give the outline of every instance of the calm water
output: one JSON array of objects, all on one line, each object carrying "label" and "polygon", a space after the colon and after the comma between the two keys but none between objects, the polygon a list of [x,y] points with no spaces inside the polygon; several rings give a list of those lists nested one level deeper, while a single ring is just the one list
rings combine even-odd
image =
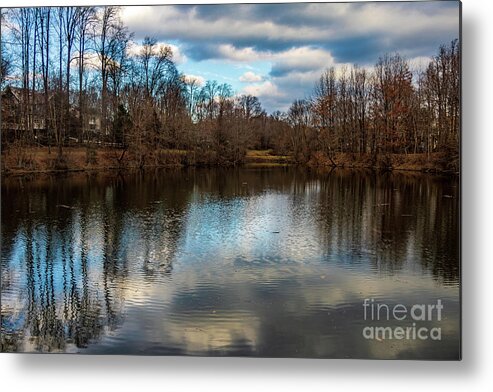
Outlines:
[{"label": "calm water", "polygon": [[[293,168],[220,170],[219,169],[156,171],[137,173],[74,174],[61,177],[4,178],[2,184],[1,334],[2,351],[25,351],[130,354],[159,354],[385,358],[458,358],[460,350],[459,251],[459,190],[457,180],[417,174],[378,174],[336,170],[329,174],[317,174]],[[443,307],[441,320],[422,321],[418,326],[440,327],[442,339],[365,339],[363,332],[366,326],[410,326],[414,320],[364,320],[364,298],[389,305],[435,304],[441,299]]]}]

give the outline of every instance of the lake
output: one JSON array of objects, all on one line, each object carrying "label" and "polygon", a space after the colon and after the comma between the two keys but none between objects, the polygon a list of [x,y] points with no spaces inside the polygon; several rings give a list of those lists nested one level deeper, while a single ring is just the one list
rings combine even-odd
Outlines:
[{"label": "lake", "polygon": [[[338,170],[321,174],[293,167],[227,169],[176,169],[128,172],[78,173],[55,176],[4,177],[2,181],[1,222],[2,249],[1,304],[2,351],[119,354],[352,358],[458,359],[460,352],[460,191],[457,179],[423,174]],[[412,334],[401,339],[369,336],[376,327],[402,327]],[[435,304],[432,319],[411,318],[411,307]],[[420,328],[440,330],[440,336],[415,337]],[[405,320],[393,316],[395,305],[408,310]],[[371,317],[373,305],[381,305]],[[441,304],[441,315],[437,317],[437,304]]]}]

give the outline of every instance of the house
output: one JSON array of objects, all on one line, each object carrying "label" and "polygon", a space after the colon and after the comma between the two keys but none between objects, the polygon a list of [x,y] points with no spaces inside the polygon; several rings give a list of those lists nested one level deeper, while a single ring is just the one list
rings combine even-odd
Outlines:
[{"label": "house", "polygon": [[[70,109],[71,117],[71,126],[69,131],[69,135],[77,139],[82,136],[82,140],[85,141],[89,139],[92,140],[98,140],[102,136],[101,129],[101,117],[96,108],[87,107],[85,111],[82,121],[82,125],[81,125],[80,114],[79,109],[74,107]],[[82,126],[82,133],[80,133],[81,127]]]},{"label": "house", "polygon": [[[11,86],[7,86],[1,94],[1,127],[3,136],[9,139],[20,132],[32,132],[32,136],[35,138],[46,132],[47,126],[45,107],[45,97],[43,93],[29,89],[25,89]],[[52,100],[52,94],[49,95],[48,100]]]},{"label": "house", "polygon": [[[1,129],[3,138],[7,141],[17,139],[21,136],[21,132],[28,133],[30,137],[41,144],[48,136],[50,121],[46,117],[46,112],[45,107],[46,103],[44,91],[34,91],[12,86],[7,86],[1,93]],[[80,112],[76,106],[71,106],[69,110],[70,117],[66,129],[65,136],[68,138],[78,140],[82,134],[83,139],[95,138],[99,138],[101,133],[101,117],[96,108],[88,109],[84,116],[81,132]],[[48,103],[50,112],[56,106],[53,101],[56,93],[50,92],[48,98]]]}]

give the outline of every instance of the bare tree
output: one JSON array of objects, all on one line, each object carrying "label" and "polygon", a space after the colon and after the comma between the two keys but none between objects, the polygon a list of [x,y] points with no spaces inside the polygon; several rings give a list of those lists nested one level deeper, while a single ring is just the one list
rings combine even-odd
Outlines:
[{"label": "bare tree", "polygon": [[94,26],[97,20],[96,17],[96,11],[95,7],[81,7],[79,13],[79,21],[76,32],[78,44],[77,53],[78,85],[78,92],[79,96],[78,100],[79,112],[79,131],[78,135],[79,143],[82,143],[84,138],[85,118],[85,109],[84,79],[86,71],[87,46],[92,37],[90,32],[94,30]]},{"label": "bare tree", "polygon": [[[28,129],[31,131],[29,135],[33,140],[31,118],[30,114],[32,109],[32,103],[30,91],[31,59],[31,51],[33,44],[32,37],[34,22],[34,11],[30,8],[12,9],[12,18],[14,22],[12,29],[13,35],[20,49],[21,71],[21,76],[22,84],[20,110],[21,129]],[[27,142],[27,134],[23,132],[20,136],[19,140]]]},{"label": "bare tree", "polygon": [[295,100],[291,106],[288,113],[288,121],[291,127],[291,140],[294,156],[298,159],[305,160],[307,152],[306,150],[307,144],[307,132],[310,125],[310,103],[306,100]]},{"label": "bare tree", "polygon": [[[12,61],[11,57],[7,53],[3,40],[0,40],[0,88],[2,88],[4,84],[11,71],[12,65]],[[5,15],[0,8],[0,34],[6,34],[6,24]]]},{"label": "bare tree", "polygon": [[37,16],[38,20],[37,27],[37,36],[41,62],[40,66],[41,70],[43,98],[44,103],[43,107],[44,115],[44,126],[46,133],[48,144],[48,152],[51,153],[51,128],[52,124],[49,105],[50,83],[49,77],[50,71],[50,36],[52,27],[51,24],[51,16],[52,12],[50,7],[37,8]]},{"label": "bare tree", "polygon": [[128,39],[128,35],[126,27],[122,23],[119,14],[121,8],[113,6],[106,6],[99,10],[98,17],[97,31],[95,33],[95,46],[99,61],[99,69],[101,76],[101,128],[104,134],[108,135],[108,85],[111,68],[119,55],[121,50],[122,42]]}]

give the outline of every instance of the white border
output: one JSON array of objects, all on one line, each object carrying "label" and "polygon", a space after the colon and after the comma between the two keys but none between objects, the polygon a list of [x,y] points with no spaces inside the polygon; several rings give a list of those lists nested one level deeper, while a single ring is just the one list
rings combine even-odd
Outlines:
[{"label": "white border", "polygon": [[[492,239],[493,207],[493,194],[491,157],[493,157],[493,128],[491,122],[493,114],[492,80],[493,70],[493,47],[491,41],[493,37],[492,1],[464,0],[463,5],[463,192],[462,230],[463,238],[463,362],[455,362],[267,359],[231,358],[142,357],[100,357],[57,355],[0,354],[0,384],[3,391],[33,390],[72,391],[136,391],[161,390],[180,391],[184,390],[209,391],[254,391],[258,389],[276,391],[348,390],[367,391],[462,391],[468,390],[487,391],[493,384],[492,346],[493,324],[493,310],[490,304],[493,299],[493,260],[489,254]],[[75,4],[122,4],[206,3],[202,1],[98,0],[85,1],[76,0]],[[69,1],[3,0],[1,6],[66,5]],[[219,3],[228,1],[214,0]]]}]

